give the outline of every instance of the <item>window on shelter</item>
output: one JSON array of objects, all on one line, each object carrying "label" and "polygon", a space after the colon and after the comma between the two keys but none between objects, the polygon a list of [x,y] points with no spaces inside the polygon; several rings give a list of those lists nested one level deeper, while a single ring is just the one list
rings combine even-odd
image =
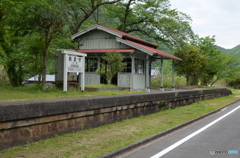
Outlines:
[{"label": "window on shelter", "polygon": [[86,72],[96,72],[96,71],[98,67],[98,63],[97,58],[86,58],[85,64],[85,68]]},{"label": "window on shelter", "polygon": [[134,61],[135,67],[135,73],[143,74],[144,72],[144,68],[145,68],[144,64],[144,60],[142,59],[137,59],[137,57]]},{"label": "window on shelter", "polygon": [[122,61],[126,63],[127,63],[127,64],[123,70],[122,72],[131,73],[132,66],[132,62],[131,58],[126,58]]}]

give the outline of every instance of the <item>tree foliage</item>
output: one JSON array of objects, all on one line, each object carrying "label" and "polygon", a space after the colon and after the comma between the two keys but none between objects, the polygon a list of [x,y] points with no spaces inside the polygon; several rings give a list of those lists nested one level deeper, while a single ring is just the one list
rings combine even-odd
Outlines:
[{"label": "tree foliage", "polygon": [[179,57],[179,58],[183,59],[183,62],[177,63],[176,72],[180,75],[182,75],[186,77],[188,86],[189,85],[197,85],[200,78],[202,72],[206,64],[208,59],[203,55],[201,54],[200,53],[198,48],[192,45],[186,45],[181,49],[177,50],[174,54],[174,55]]},{"label": "tree foliage", "polygon": [[[69,21],[68,22],[68,27],[70,28],[71,34],[74,34],[78,32],[80,27],[84,24],[83,23],[93,16],[95,12],[100,7],[104,5],[114,4],[115,3],[120,1],[122,0],[87,0],[83,1],[75,0],[63,0],[64,5],[63,12],[65,12],[65,20]],[[92,24],[95,22],[91,22]]]},{"label": "tree foliage", "polygon": [[127,65],[124,61],[123,63],[124,55],[121,54],[117,52],[108,52],[100,58],[102,59],[102,60],[100,69],[96,71],[105,78],[108,84],[111,84],[111,81],[114,76],[120,72],[123,71],[124,67]]},{"label": "tree foliage", "polygon": [[186,76],[187,82],[190,85],[196,85],[199,83],[206,86],[208,85],[212,86],[215,82],[221,78],[228,78],[236,76],[239,68],[240,62],[239,57],[235,54],[231,53],[231,54],[224,53],[223,51],[218,50],[215,44],[215,40],[214,36],[212,37],[208,36],[204,38],[200,38],[196,35],[195,41],[191,41],[192,45],[186,45],[182,48],[176,51],[175,55],[183,59],[183,62],[178,64],[176,69],[178,74]]},{"label": "tree foliage", "polygon": [[[17,86],[21,85],[22,80],[23,68],[23,64],[25,63],[24,54],[19,49],[22,45],[23,44],[22,39],[21,37],[17,36],[16,37],[17,29],[18,28],[12,27],[12,23],[15,18],[15,14],[17,16],[18,12],[20,11],[19,8],[13,7],[18,3],[15,1],[8,0],[4,0],[0,2],[0,51],[1,49],[0,56],[0,64],[4,66],[4,68],[7,73],[9,79],[12,86]],[[18,1],[20,2],[20,6],[22,1]],[[22,57],[24,58],[19,58]]]},{"label": "tree foliage", "polygon": [[180,12],[175,9],[171,9],[169,0],[137,0],[139,1],[133,0],[129,0],[125,1],[121,1],[115,4],[116,5],[111,5],[105,6],[101,8],[102,14],[101,18],[99,21],[112,27],[125,32],[130,33],[151,41],[155,43],[159,43],[160,42],[166,44],[170,46],[179,47],[185,42],[192,38],[193,34],[192,30],[190,26],[191,18],[184,13]]}]

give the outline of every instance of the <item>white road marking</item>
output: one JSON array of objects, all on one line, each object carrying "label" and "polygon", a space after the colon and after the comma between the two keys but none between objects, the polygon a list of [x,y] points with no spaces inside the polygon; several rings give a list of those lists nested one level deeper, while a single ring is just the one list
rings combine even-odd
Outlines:
[{"label": "white road marking", "polygon": [[190,139],[203,131],[216,123],[232,113],[240,108],[240,106],[238,106],[238,107],[234,109],[226,114],[220,117],[207,125],[198,130],[191,134],[179,141],[165,149],[153,156],[150,158],[159,158],[172,150],[182,144]]}]

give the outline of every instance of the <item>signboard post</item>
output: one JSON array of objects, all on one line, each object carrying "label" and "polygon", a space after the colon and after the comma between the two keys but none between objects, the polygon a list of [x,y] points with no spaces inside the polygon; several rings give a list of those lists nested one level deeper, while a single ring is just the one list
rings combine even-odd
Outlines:
[{"label": "signboard post", "polygon": [[63,84],[63,91],[67,91],[67,76],[68,72],[75,72],[81,76],[81,91],[84,91],[85,83],[85,56],[87,56],[86,54],[77,52],[74,50],[63,50],[62,52],[64,55],[64,67]]}]

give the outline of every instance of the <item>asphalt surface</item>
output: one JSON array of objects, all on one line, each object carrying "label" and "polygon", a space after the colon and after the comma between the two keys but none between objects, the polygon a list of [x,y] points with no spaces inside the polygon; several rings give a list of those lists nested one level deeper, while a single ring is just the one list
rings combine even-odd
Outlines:
[{"label": "asphalt surface", "polygon": [[218,112],[206,117],[191,124],[168,134],[139,147],[135,148],[128,152],[117,157],[119,158],[159,158],[157,157],[166,158],[224,158],[228,157],[233,158],[240,157],[240,101],[238,101],[225,108]]}]

